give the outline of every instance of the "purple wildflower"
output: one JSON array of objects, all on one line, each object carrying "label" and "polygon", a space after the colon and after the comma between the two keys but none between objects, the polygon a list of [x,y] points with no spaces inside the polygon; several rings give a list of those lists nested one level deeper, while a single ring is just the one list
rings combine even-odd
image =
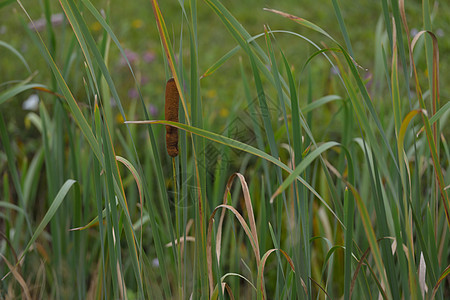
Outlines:
[{"label": "purple wildflower", "polygon": [[149,80],[148,76],[144,75],[142,75],[140,80],[140,84],[143,85],[147,84],[149,81]]},{"label": "purple wildflower", "polygon": [[[130,64],[136,63],[139,59],[139,58],[138,54],[129,49],[125,49],[124,51],[127,58]],[[126,66],[127,64],[126,59],[122,56],[120,59],[120,66]]]},{"label": "purple wildflower", "polygon": [[152,104],[149,104],[148,107],[149,114],[153,117],[157,116],[158,112],[158,111],[157,107]]},{"label": "purple wildflower", "polygon": [[137,99],[139,96],[137,89],[133,88],[131,89],[129,89],[128,92],[128,97],[131,99]]},{"label": "purple wildflower", "polygon": [[149,63],[153,61],[154,61],[155,57],[155,53],[151,51],[147,51],[143,54],[143,58],[144,62]]}]

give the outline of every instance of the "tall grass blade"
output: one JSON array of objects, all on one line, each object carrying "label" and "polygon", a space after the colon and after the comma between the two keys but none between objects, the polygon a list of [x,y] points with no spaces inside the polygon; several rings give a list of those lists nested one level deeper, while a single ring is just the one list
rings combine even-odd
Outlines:
[{"label": "tall grass blade", "polygon": [[342,16],[338,1],[339,0],[332,0],[333,7],[338,21],[341,32],[343,35],[346,47],[347,47],[349,53],[353,58],[354,56],[354,55],[350,40],[345,24],[344,20]]},{"label": "tall grass blade", "polygon": [[[19,259],[19,262],[23,260],[24,256],[25,256],[32,245],[45,228],[52,218],[62,203],[70,189],[76,182],[75,180],[69,179],[63,185],[59,190],[58,194],[55,197],[46,213],[40,223],[37,227],[28,243]],[[80,186],[75,185],[76,190]]]},{"label": "tall grass blade", "polygon": [[[16,159],[15,159],[9,138],[8,133],[7,135],[6,127],[2,113],[0,113],[0,136],[4,150],[6,153],[7,160],[9,169],[11,173],[12,179],[15,189],[18,198],[19,206],[25,213],[20,214],[18,221],[17,226],[20,230],[24,218],[26,222],[28,232],[31,236],[32,232],[32,228],[28,215],[26,213],[26,204],[24,196],[22,187],[20,181],[19,172],[15,163]],[[18,236],[14,239],[17,240],[13,243],[15,247],[18,247]]]}]

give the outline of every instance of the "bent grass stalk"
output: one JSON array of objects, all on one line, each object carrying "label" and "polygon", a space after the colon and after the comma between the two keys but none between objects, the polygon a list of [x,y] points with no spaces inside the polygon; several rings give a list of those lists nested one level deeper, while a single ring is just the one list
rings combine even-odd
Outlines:
[{"label": "bent grass stalk", "polygon": [[[215,289],[214,287],[212,253],[212,227],[215,215],[219,208],[222,208],[222,212],[216,237],[216,257],[218,264],[220,261],[220,249],[221,244],[223,223],[226,209],[227,209],[234,213],[248,237],[252,246],[253,251],[255,255],[257,268],[259,267],[261,259],[260,257],[258,237],[255,219],[253,211],[253,207],[247,183],[243,175],[239,173],[235,173],[229,178],[223,198],[223,204],[216,207],[211,215],[208,223],[207,244],[207,254],[208,272],[210,292],[210,296],[213,296]],[[228,195],[235,177],[239,178],[242,188],[250,226],[245,221],[241,214],[233,207],[226,204]],[[217,286],[222,286],[222,282],[218,281]]]}]

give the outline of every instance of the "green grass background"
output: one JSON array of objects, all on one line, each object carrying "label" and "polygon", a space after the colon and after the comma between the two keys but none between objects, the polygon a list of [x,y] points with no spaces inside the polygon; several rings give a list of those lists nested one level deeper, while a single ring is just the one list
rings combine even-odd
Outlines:
[{"label": "green grass background", "polygon": [[[449,168],[448,126],[450,27],[450,4],[446,1],[431,2],[407,1],[405,11],[410,31],[421,31],[424,17],[432,19],[432,30],[438,38],[440,61],[440,95],[437,146],[429,142],[433,135],[429,123],[436,98],[432,98],[429,73],[433,59],[420,40],[415,52],[418,82],[424,93],[424,104],[416,87],[407,52],[392,56],[381,5],[388,2],[389,18],[398,11],[393,1],[339,1],[340,11],[329,1],[222,1],[231,15],[215,1],[186,1],[181,9],[180,1],[159,2],[166,27],[158,31],[152,1],[121,3],[92,1],[93,7],[107,16],[107,22],[120,43],[118,48],[89,10],[88,1],[22,1],[32,20],[66,11],[70,24],[48,27],[41,32],[48,54],[35,34],[27,29],[29,21],[17,2],[0,1],[0,39],[18,51],[19,56],[0,46],[1,139],[0,170],[2,185],[0,204],[0,252],[2,256],[0,298],[100,299],[133,298],[232,298],[284,299],[341,298],[370,299],[380,296],[387,299],[449,297],[449,225],[444,207],[448,200]],[[173,161],[165,153],[164,127],[158,124],[147,125],[123,124],[123,120],[163,120],[165,80],[172,76],[177,77],[189,116],[180,108],[180,156]],[[306,19],[321,27],[342,46],[347,32],[358,68],[345,53],[325,51],[336,66],[332,67],[314,47],[290,33],[300,33],[320,46],[338,49],[339,45],[325,35],[262,8],[277,9]],[[42,84],[61,97],[26,87],[22,93],[6,98],[8,92],[30,83]],[[22,103],[34,92],[42,98],[38,112],[23,111]],[[242,47],[209,76],[199,77],[239,43]],[[208,222],[214,208],[229,204],[221,234],[220,208],[213,223]],[[244,32],[232,16],[253,36],[258,34],[257,45],[243,41]],[[176,247],[166,245],[185,235],[196,240]],[[226,181],[235,171],[242,174],[240,185]],[[135,80],[120,51],[136,54],[129,57]],[[222,235],[220,263],[216,261],[215,246]],[[394,59],[409,61],[406,75],[401,64],[391,64]],[[339,26],[335,11],[341,12],[347,29]],[[264,27],[288,33],[264,34]],[[227,283],[223,290],[216,287],[220,277]],[[396,43],[408,49],[404,28],[402,41]],[[245,135],[236,135],[233,129],[247,128]],[[212,157],[209,146],[221,154]],[[19,61],[22,54],[30,70]],[[164,37],[172,49],[164,49]],[[135,78],[139,85],[142,99],[136,89]],[[91,224],[87,229],[69,230]],[[426,116],[417,108],[428,109]],[[144,114],[142,103],[151,115]],[[429,3],[431,12],[423,13]]]}]

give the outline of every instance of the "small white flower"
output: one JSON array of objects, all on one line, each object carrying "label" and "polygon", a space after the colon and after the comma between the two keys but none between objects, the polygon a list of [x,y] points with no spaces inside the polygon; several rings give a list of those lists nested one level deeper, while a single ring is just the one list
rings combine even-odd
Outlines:
[{"label": "small white flower", "polygon": [[330,72],[331,70],[331,74],[334,75],[338,75],[340,73],[339,69],[335,66],[332,66]]},{"label": "small white flower", "polygon": [[38,95],[36,94],[32,94],[24,101],[22,105],[22,109],[26,110],[37,111],[38,109],[39,102],[40,100]]},{"label": "small white flower", "polygon": [[[38,31],[39,32],[43,31],[46,27],[47,23],[46,19],[43,17],[39,19],[38,19],[33,22],[30,22],[28,25],[29,29]],[[64,19],[64,14],[62,13],[59,13],[51,15],[51,22],[52,26],[58,26],[62,24]]]},{"label": "small white flower", "polygon": [[153,268],[154,267],[159,267],[159,262],[158,258],[154,258],[152,261]]}]

